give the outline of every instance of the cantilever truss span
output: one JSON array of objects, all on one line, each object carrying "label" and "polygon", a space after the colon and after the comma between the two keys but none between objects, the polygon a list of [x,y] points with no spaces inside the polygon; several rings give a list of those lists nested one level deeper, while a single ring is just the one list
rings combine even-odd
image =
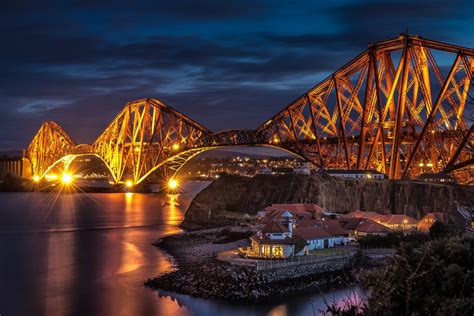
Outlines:
[{"label": "cantilever truss span", "polygon": [[95,154],[105,162],[117,182],[132,180],[138,184],[156,169],[168,167],[175,171],[193,156],[209,149],[223,146],[254,145],[278,147],[296,154],[320,167],[354,169],[375,169],[387,174],[392,179],[417,176],[426,172],[452,172],[463,182],[472,182],[473,146],[474,49],[466,48],[423,39],[419,37],[403,35],[395,39],[369,45],[369,48],[254,130],[233,130],[214,133],[156,99],[144,99],[128,103],[93,144],[76,145],[60,126],[53,122],[44,123],[26,151],[26,155],[31,161],[34,175],[43,176],[52,165],[68,155]]}]

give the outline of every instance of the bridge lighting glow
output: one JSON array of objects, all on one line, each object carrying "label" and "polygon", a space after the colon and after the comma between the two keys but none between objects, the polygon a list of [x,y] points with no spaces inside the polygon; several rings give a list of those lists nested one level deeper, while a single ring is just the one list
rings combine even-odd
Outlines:
[{"label": "bridge lighting glow", "polygon": [[176,189],[178,187],[178,183],[177,180],[173,179],[170,179],[168,182],[168,188],[171,189]]},{"label": "bridge lighting glow", "polygon": [[[433,154],[430,137],[436,137],[437,147],[450,149],[440,151],[438,160],[443,161],[443,167],[456,173],[456,177],[465,182],[473,179],[466,167],[471,157],[469,150],[469,136],[458,134],[459,128],[466,125],[468,106],[464,106],[466,95],[472,92],[472,64],[474,49],[426,40],[416,36],[403,35],[396,39],[377,43],[331,75],[333,80],[325,80],[317,84],[309,91],[277,113],[255,130],[230,130],[214,133],[157,99],[142,99],[130,102],[117,115],[112,122],[92,144],[77,145],[60,126],[52,121],[44,122],[25,152],[25,157],[29,157],[32,170],[43,179],[43,175],[53,170],[59,174],[46,176],[44,180],[60,179],[61,175],[54,166],[69,165],[73,157],[84,154],[95,155],[105,163],[116,183],[124,183],[128,177],[139,183],[160,167],[162,171],[169,166],[177,170],[191,157],[214,147],[248,145],[277,147],[303,156],[330,169],[353,168],[367,170],[376,166],[393,179],[417,176],[418,171],[437,166],[435,159],[429,163],[426,159]],[[413,99],[415,93],[405,75],[412,73],[438,73],[438,63],[449,66],[450,70],[438,83],[425,77],[424,93]],[[384,117],[388,113],[410,113],[411,120],[423,127],[407,134],[404,119],[393,121]],[[372,82],[370,58],[373,52],[376,56],[385,52],[394,52],[377,61],[381,84],[360,84],[364,82]],[[378,109],[378,125],[372,118],[371,98],[357,100],[358,95],[388,95]],[[451,111],[443,110],[442,100],[459,99],[459,82],[465,82],[458,109]],[[440,105],[441,119],[431,108]],[[390,153],[385,153],[387,139],[391,144]],[[410,52],[410,63],[399,56],[409,56],[404,52]],[[425,56],[425,49],[433,50],[433,56]],[[163,186],[168,186],[168,178],[163,178]],[[339,80],[344,89],[337,89]],[[448,58],[455,61],[444,64]],[[386,91],[388,86],[392,87],[390,93]],[[434,99],[440,104],[431,104]],[[461,75],[458,68],[464,68]],[[444,57],[449,54],[456,58]]]},{"label": "bridge lighting glow", "polygon": [[73,179],[71,175],[66,173],[63,174],[61,179],[62,183],[66,184],[70,184],[71,183]]},{"label": "bridge lighting glow", "polygon": [[49,174],[44,177],[48,180],[55,180],[59,177],[55,174]]},{"label": "bridge lighting glow", "polygon": [[133,186],[133,182],[129,180],[127,181],[126,182],[126,187],[131,188]]},{"label": "bridge lighting glow", "polygon": [[35,182],[39,182],[40,178],[38,175],[34,175],[33,177],[33,181]]}]

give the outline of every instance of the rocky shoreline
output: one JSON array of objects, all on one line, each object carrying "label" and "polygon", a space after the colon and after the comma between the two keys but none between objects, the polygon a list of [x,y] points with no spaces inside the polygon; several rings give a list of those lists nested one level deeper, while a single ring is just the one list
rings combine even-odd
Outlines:
[{"label": "rocky shoreline", "polygon": [[228,228],[220,228],[189,232],[162,238],[155,244],[171,255],[175,270],[146,281],[145,286],[161,291],[179,293],[203,298],[234,301],[247,300],[258,300],[283,294],[316,288],[340,287],[342,285],[347,285],[352,278],[352,272],[355,267],[354,263],[335,263],[323,265],[314,265],[298,266],[290,268],[261,271],[257,271],[253,268],[232,265],[216,259],[217,253],[242,246],[247,246],[248,240],[243,238],[246,234],[231,233]]}]

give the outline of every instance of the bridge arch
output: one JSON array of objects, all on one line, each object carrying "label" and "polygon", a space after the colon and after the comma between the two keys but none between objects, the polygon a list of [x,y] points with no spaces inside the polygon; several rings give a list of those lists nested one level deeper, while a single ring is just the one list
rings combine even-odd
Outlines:
[{"label": "bridge arch", "polygon": [[209,147],[204,147],[187,151],[170,157],[162,162],[158,164],[147,172],[142,178],[138,180],[137,185],[143,181],[154,172],[159,169],[162,168],[170,170],[170,174],[169,179],[173,179],[180,170],[185,165],[191,160],[197,156],[205,152],[221,148],[246,147],[265,147],[277,149],[288,153],[307,161],[311,162],[297,153],[288,150],[284,148],[271,145],[267,144],[245,145],[240,145],[219,146]]},{"label": "bridge arch", "polygon": [[69,173],[69,169],[71,165],[77,158],[87,156],[91,156],[99,159],[103,164],[109,172],[112,177],[114,182],[116,183],[119,181],[115,177],[107,163],[104,159],[97,154],[93,153],[84,153],[80,154],[70,154],[63,157],[59,159],[46,169],[46,171],[42,174],[37,176],[37,181],[44,179],[49,173],[57,168],[59,172],[54,172],[54,174],[62,174]]},{"label": "bridge arch", "polygon": [[[391,40],[370,44],[366,50],[253,130],[234,130],[215,133],[157,99],[142,99],[128,103],[91,145],[78,145],[54,122],[44,123],[25,152],[33,167],[33,175],[43,174],[48,167],[63,157],[86,152],[98,155],[106,164],[117,182],[129,179],[137,184],[142,181],[154,170],[173,161],[181,161],[189,155],[211,148],[222,146],[251,145],[273,146],[290,151],[321,167],[352,169],[375,169],[387,174],[391,179],[413,178],[424,172],[440,172],[444,170],[456,173],[466,169],[457,166],[467,166],[468,178],[472,176],[472,166],[474,135],[472,123],[466,122],[464,115],[465,109],[474,107],[467,99],[474,94],[474,49],[427,40],[417,36],[402,35]],[[452,58],[448,72],[438,65],[436,52]]]}]

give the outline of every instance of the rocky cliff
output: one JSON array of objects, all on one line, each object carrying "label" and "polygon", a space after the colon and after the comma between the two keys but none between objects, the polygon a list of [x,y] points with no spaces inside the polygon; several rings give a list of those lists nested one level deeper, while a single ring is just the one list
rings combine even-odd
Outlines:
[{"label": "rocky cliff", "polygon": [[357,209],[385,213],[404,214],[418,218],[429,212],[436,210],[449,211],[455,208],[456,203],[466,204],[466,197],[474,196],[474,189],[470,187],[424,183],[408,181],[376,180],[359,180],[336,178],[321,173],[313,176],[291,175],[272,176],[268,175],[260,175],[253,178],[249,178],[234,176],[225,176],[211,184],[194,198],[186,214],[182,227],[189,229],[204,226],[214,226],[230,222],[224,215],[229,212],[254,215],[258,210],[274,203],[312,203],[321,205],[332,211],[343,213],[351,212]]}]

